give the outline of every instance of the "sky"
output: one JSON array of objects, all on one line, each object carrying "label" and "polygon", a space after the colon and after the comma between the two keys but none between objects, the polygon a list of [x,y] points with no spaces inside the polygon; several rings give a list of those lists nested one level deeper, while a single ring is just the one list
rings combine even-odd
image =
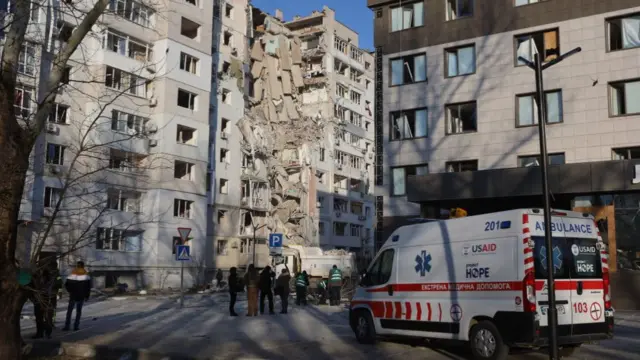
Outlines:
[{"label": "sky", "polygon": [[252,5],[259,8],[265,12],[274,15],[276,9],[283,10],[285,21],[292,20],[293,16],[298,15],[303,16],[310,15],[313,10],[321,11],[324,4],[335,11],[337,20],[341,22],[359,34],[359,47],[366,49],[373,49],[373,12],[366,7],[367,0],[251,0]]}]

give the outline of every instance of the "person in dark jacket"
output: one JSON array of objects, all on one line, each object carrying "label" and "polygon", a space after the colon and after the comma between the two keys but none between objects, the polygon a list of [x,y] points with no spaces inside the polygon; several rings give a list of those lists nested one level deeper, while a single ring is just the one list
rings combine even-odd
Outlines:
[{"label": "person in dark jacket", "polygon": [[309,284],[309,282],[306,271],[304,271],[296,276],[296,305],[307,305],[307,298],[306,300],[307,292],[307,287]]},{"label": "person in dark jacket", "polygon": [[230,301],[229,310],[231,316],[239,316],[235,311],[235,305],[237,298],[237,291],[239,286],[236,267],[230,268],[230,273],[228,279],[228,285],[230,297]]},{"label": "person in dark jacket", "polygon": [[287,314],[288,310],[288,300],[290,292],[290,283],[291,277],[289,273],[288,269],[284,268],[276,281],[276,294],[280,296],[282,308],[280,314]]},{"label": "person in dark jacket", "polygon": [[260,292],[260,314],[264,314],[264,301],[266,296],[268,298],[269,308],[269,314],[275,314],[274,309],[273,299],[272,284],[273,275],[270,266],[266,266],[260,274],[259,284],[258,285]]},{"label": "person in dark jacket", "polygon": [[62,331],[70,331],[70,326],[72,313],[74,308],[76,309],[76,316],[74,326],[74,331],[78,331],[84,302],[88,300],[90,296],[91,284],[91,279],[84,267],[84,262],[78,260],[76,266],[66,280],[65,287],[69,295],[69,302],[66,317],[65,325]]},{"label": "person in dark jacket", "polygon": [[219,290],[222,287],[223,273],[221,269],[218,269],[216,274],[216,278],[217,282],[216,286]]}]

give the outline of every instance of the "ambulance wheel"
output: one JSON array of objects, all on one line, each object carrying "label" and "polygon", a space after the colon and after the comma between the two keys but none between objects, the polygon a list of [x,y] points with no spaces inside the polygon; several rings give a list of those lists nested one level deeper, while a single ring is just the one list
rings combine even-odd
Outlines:
[{"label": "ambulance wheel", "polygon": [[565,358],[570,357],[578,350],[581,345],[582,344],[577,344],[575,345],[571,345],[565,346],[559,349],[559,355],[561,358]]},{"label": "ambulance wheel", "polygon": [[495,325],[489,321],[481,321],[471,328],[469,340],[471,349],[474,359],[493,360],[503,360],[507,358],[510,349],[505,345],[499,332]]},{"label": "ambulance wheel", "polygon": [[376,340],[376,333],[375,328],[372,317],[368,311],[362,310],[358,310],[355,316],[355,325],[354,330],[356,338],[359,343],[366,344],[374,344]]}]

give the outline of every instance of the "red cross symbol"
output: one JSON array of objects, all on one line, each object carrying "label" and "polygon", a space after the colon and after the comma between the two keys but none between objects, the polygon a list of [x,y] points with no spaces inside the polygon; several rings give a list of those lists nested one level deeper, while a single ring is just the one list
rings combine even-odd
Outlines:
[{"label": "red cross symbol", "polygon": [[590,309],[590,314],[591,318],[595,321],[598,321],[600,318],[602,314],[602,309],[600,304],[596,302],[595,302],[591,304]]}]

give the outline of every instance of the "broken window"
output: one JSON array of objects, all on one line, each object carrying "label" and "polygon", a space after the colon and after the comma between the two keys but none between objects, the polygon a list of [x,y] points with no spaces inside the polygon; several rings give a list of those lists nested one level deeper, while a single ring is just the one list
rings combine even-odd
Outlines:
[{"label": "broken window", "polygon": [[446,0],[446,21],[455,20],[461,18],[473,16],[473,0]]},{"label": "broken window", "polygon": [[193,217],[192,211],[194,206],[194,202],[192,201],[181,199],[174,199],[174,217],[183,218],[189,219]]},{"label": "broken window", "polygon": [[229,125],[229,120],[224,118],[223,118],[221,120],[220,132],[225,134],[228,133]]},{"label": "broken window", "polygon": [[229,62],[225,61],[223,61],[221,70],[223,74],[229,74],[231,64]]},{"label": "broken window", "polygon": [[325,149],[326,148],[323,147],[319,148],[319,161],[325,161]]},{"label": "broken window", "polygon": [[525,65],[525,63],[518,58],[522,57],[527,60],[533,62],[535,53],[539,53],[544,63],[555,59],[560,55],[559,40],[559,34],[558,30],[551,30],[547,31],[542,31],[524,35],[516,36],[516,56],[517,66]]},{"label": "broken window", "polygon": [[350,46],[349,54],[350,58],[360,63],[362,63],[363,59],[363,51],[352,45],[353,46]]},{"label": "broken window", "polygon": [[126,212],[137,213],[140,211],[141,199],[141,193],[137,192],[130,192],[119,190],[114,189],[110,189],[107,193],[107,207],[108,209]]},{"label": "broken window", "polygon": [[446,168],[447,172],[455,172],[478,171],[478,160],[466,160],[464,161],[452,161],[446,163]]},{"label": "broken window", "polygon": [[334,48],[339,51],[345,54],[347,54],[348,42],[336,35],[334,35]]},{"label": "broken window", "polygon": [[406,4],[391,9],[391,31],[393,32],[407,29],[415,27],[419,27],[424,25],[424,5],[422,1],[410,4]]},{"label": "broken window", "polygon": [[336,95],[339,97],[346,98],[349,91],[347,87],[338,83],[336,85]]},{"label": "broken window", "polygon": [[150,7],[143,5],[141,1],[129,0],[113,0],[109,2],[109,10],[118,15],[124,18],[142,26],[149,27],[151,24],[151,19],[154,12]]},{"label": "broken window", "polygon": [[[133,95],[144,97],[146,96],[147,84],[147,80],[139,76],[108,66],[106,67],[105,86],[110,88],[124,92]],[[63,77],[62,83],[66,85],[69,81],[69,77],[71,68],[67,68]]]},{"label": "broken window", "polygon": [[348,66],[343,63],[343,62],[336,58],[334,60],[334,72],[337,74],[341,75],[346,76],[347,70],[348,70]]},{"label": "broken window", "polygon": [[476,102],[467,102],[469,103],[454,104],[446,105],[447,134],[459,134],[477,131],[477,109]]},{"label": "broken window", "polygon": [[22,74],[30,76],[34,76],[36,68],[36,47],[34,43],[24,41],[21,51],[19,55],[18,62],[17,71]]},{"label": "broken window", "polygon": [[189,72],[193,74],[197,74],[198,70],[198,66],[199,60],[195,57],[191,55],[181,52],[180,57],[180,69]]},{"label": "broken window", "polygon": [[354,103],[359,105],[361,102],[361,94],[355,91],[351,90],[350,95],[350,100]]},{"label": "broken window", "polygon": [[622,148],[612,149],[612,159],[615,160],[623,160],[640,159],[640,146],[636,146],[638,147],[634,147]]},{"label": "broken window", "polygon": [[354,214],[358,215],[362,215],[363,211],[363,203],[361,202],[351,201],[350,208],[351,213]]},{"label": "broken window", "polygon": [[346,114],[348,110],[345,108],[339,105],[335,105],[334,110],[334,116],[338,119],[342,120],[346,120]]},{"label": "broken window", "polygon": [[219,184],[219,193],[222,194],[228,194],[228,180],[226,179],[222,179],[221,177]]},{"label": "broken window", "polygon": [[[540,155],[534,155],[530,156],[518,156],[518,166],[523,167],[540,166],[541,164],[540,159]],[[548,155],[548,165],[560,165],[565,164],[565,153],[553,153]]]},{"label": "broken window", "polygon": [[141,159],[133,154],[133,153],[110,149],[109,169],[126,172],[133,172],[139,170],[139,163]]},{"label": "broken window", "polygon": [[227,212],[226,210],[218,210],[217,215],[217,224],[221,225],[222,224],[228,220],[226,218]]},{"label": "broken window", "polygon": [[607,20],[608,42],[608,47],[609,51],[613,51],[640,47],[640,14],[635,14],[626,16]]},{"label": "broken window", "polygon": [[612,83],[609,84],[609,102],[610,112],[611,116],[634,114],[640,113],[640,88],[640,83],[639,79],[634,81],[624,81]]},{"label": "broken window", "polygon": [[176,160],[174,164],[174,178],[184,180],[193,180],[194,178],[193,172],[195,168],[195,164],[182,161]]},{"label": "broken window", "polygon": [[228,255],[228,241],[226,240],[218,240],[217,242],[216,253],[217,255],[222,256]]},{"label": "broken window", "polygon": [[253,166],[253,157],[249,155],[243,153],[242,160],[242,168],[249,168]]},{"label": "broken window", "polygon": [[177,104],[178,106],[192,110],[196,110],[196,103],[197,95],[188,91],[182,89],[178,89]]},{"label": "broken window", "polygon": [[316,176],[320,184],[326,184],[327,180],[326,172],[316,171]]},{"label": "broken window", "polygon": [[223,45],[228,46],[233,46],[233,36],[231,32],[225,31],[223,34]]},{"label": "broken window", "polygon": [[352,145],[359,148],[361,143],[362,138],[352,133],[350,133],[350,139],[351,145]]},{"label": "broken window", "polygon": [[112,111],[111,122],[111,130],[124,133],[131,135],[135,135],[142,134],[144,129],[145,123],[150,119],[140,116],[113,109]]},{"label": "broken window", "polygon": [[391,191],[392,195],[397,196],[401,196],[405,195],[406,191],[406,181],[408,176],[413,175],[424,175],[428,174],[428,165],[414,165],[399,167],[392,168],[392,187]]},{"label": "broken window", "polygon": [[184,36],[195,40],[198,38],[200,29],[200,25],[195,22],[183,17],[181,19],[181,26],[180,33]]},{"label": "broken window", "polygon": [[[530,126],[538,124],[538,102],[535,94],[528,94],[524,95],[516,95],[517,103],[517,119],[516,126]],[[562,93],[560,89],[555,91],[545,91],[547,124],[559,123],[563,121],[563,114]]]},{"label": "broken window", "polygon": [[446,54],[446,59],[447,77],[452,77],[471,74],[475,73],[476,68],[475,49],[475,45],[466,46],[445,50]]},{"label": "broken window", "polygon": [[427,123],[428,115],[426,107],[425,109],[419,109],[403,111],[391,113],[391,140],[402,140],[423,137],[427,137]]},{"label": "broken window", "polygon": [[337,236],[346,236],[346,231],[347,223],[341,222],[334,222],[334,235]]},{"label": "broken window", "polygon": [[30,116],[35,104],[34,99],[34,88],[17,85],[15,88],[14,107],[17,116],[20,116],[24,118],[28,118]]},{"label": "broken window", "polygon": [[347,211],[348,201],[344,199],[338,198],[334,198],[334,211],[339,212],[345,212]]},{"label": "broken window", "polygon": [[225,4],[225,17],[230,18],[231,20],[233,13],[233,8],[229,3]]},{"label": "broken window", "polygon": [[56,165],[64,165],[64,160],[65,146],[60,145],[51,143],[47,143],[46,159],[46,163]]},{"label": "broken window", "polygon": [[222,89],[221,95],[221,99],[223,103],[230,105],[231,103],[231,91],[227,89]]},{"label": "broken window", "polygon": [[391,78],[391,86],[422,82],[427,80],[426,71],[426,54],[416,54],[390,60],[391,66],[390,74]]},{"label": "broken window", "polygon": [[323,222],[319,222],[318,225],[318,234],[320,235],[324,235],[325,233],[325,223]]},{"label": "broken window", "polygon": [[363,183],[361,180],[352,178],[350,179],[349,180],[349,190],[352,191],[357,192],[361,192]]},{"label": "broken window", "polygon": [[349,155],[339,150],[334,150],[334,157],[337,165],[346,165],[347,160]]},{"label": "broken window", "polygon": [[42,205],[46,208],[55,208],[62,196],[62,189],[50,187],[45,187],[44,198],[44,205]]},{"label": "broken window", "polygon": [[69,106],[56,103],[57,104],[54,104],[49,115],[48,120],[50,123],[63,124],[67,123],[67,116],[69,108]]},{"label": "broken window", "polygon": [[196,145],[196,129],[181,125],[177,125],[177,132],[176,141],[181,144]]}]

